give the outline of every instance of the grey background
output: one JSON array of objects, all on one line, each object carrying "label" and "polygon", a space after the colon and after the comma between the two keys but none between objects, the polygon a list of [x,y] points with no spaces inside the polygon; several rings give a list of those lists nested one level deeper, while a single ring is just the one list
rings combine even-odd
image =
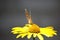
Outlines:
[{"label": "grey background", "polygon": [[[57,29],[57,33],[58,35],[51,38],[47,38],[46,36],[43,36],[45,40],[60,40],[60,1],[58,0],[0,0],[0,18],[1,16],[0,20],[1,18],[0,23],[0,40],[28,40],[26,37],[22,39],[23,38],[16,39],[16,37],[15,39],[16,35],[14,35],[9,31],[11,31],[11,27],[12,28],[15,26],[25,26],[23,25],[27,23],[27,22],[24,11],[25,7],[26,8],[30,11],[31,10],[32,19],[34,23],[38,24],[39,26],[44,27],[51,25],[55,28],[56,31]],[[38,40],[38,38],[35,39]],[[32,38],[30,39],[32,40]]]}]

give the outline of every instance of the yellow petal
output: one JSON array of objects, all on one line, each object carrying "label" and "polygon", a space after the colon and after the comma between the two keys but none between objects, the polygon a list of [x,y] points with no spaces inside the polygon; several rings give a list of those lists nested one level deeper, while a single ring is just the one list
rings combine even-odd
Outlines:
[{"label": "yellow petal", "polygon": [[44,40],[44,37],[43,39],[42,35],[37,34],[37,36],[40,40]]},{"label": "yellow petal", "polygon": [[22,33],[21,38],[23,38],[28,34],[26,33],[24,34],[23,35]]},{"label": "yellow petal", "polygon": [[55,30],[52,30],[55,28],[48,26],[50,27],[40,28],[40,33],[48,37],[54,37],[52,36],[57,35]]},{"label": "yellow petal", "polygon": [[17,38],[21,37],[22,38],[26,36],[28,34],[24,33],[26,34],[21,34],[17,35],[16,39]]},{"label": "yellow petal", "polygon": [[28,27],[23,27],[24,32],[28,32]]},{"label": "yellow petal", "polygon": [[18,34],[18,32],[14,31],[10,31],[14,34]]},{"label": "yellow petal", "polygon": [[22,28],[20,27],[16,27],[12,28],[12,30],[18,30]]},{"label": "yellow petal", "polygon": [[38,33],[33,33],[33,37],[35,38],[37,34]]},{"label": "yellow petal", "polygon": [[20,34],[15,37],[18,38],[21,36],[21,35]]},{"label": "yellow petal", "polygon": [[30,39],[32,35],[32,33],[28,33],[27,36],[28,39]]},{"label": "yellow petal", "polygon": [[20,27],[15,27],[11,29],[13,30],[11,31],[19,31],[17,32],[22,31],[22,28]]},{"label": "yellow petal", "polygon": [[14,27],[14,29],[13,27],[11,32],[14,34],[17,34],[24,33],[23,30],[24,32],[23,28],[18,27]]}]

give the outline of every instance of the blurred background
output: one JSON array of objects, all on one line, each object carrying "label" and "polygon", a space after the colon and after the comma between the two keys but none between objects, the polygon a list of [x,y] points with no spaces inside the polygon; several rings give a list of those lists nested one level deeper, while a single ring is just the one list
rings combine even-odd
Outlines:
[{"label": "blurred background", "polygon": [[[16,26],[23,26],[27,23],[27,19],[26,18],[24,9],[27,8],[30,12],[31,10],[32,19],[34,23],[42,27],[46,27],[50,25],[52,25],[55,29],[56,31],[57,29],[57,36],[51,37],[53,38],[47,38],[45,35],[44,38],[46,40],[60,40],[60,0],[0,0],[0,23],[1,21],[0,26],[0,40],[28,40],[26,37],[22,39],[23,38],[16,39],[16,35],[13,35],[11,32],[11,28],[15,27]],[[38,40],[38,38],[35,39]],[[30,39],[32,40],[32,38]]]}]

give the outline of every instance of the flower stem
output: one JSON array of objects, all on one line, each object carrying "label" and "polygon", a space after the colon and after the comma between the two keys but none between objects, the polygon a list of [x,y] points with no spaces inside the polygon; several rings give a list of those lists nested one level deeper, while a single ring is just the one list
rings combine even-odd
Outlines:
[{"label": "flower stem", "polygon": [[35,40],[34,36],[33,39],[34,40]]}]

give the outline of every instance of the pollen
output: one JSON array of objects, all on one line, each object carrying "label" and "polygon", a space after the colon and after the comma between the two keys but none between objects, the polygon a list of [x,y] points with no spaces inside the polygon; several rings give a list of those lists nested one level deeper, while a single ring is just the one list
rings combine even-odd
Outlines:
[{"label": "pollen", "polygon": [[29,32],[34,33],[39,33],[40,31],[40,29],[38,25],[34,24],[32,24],[29,28]]}]

